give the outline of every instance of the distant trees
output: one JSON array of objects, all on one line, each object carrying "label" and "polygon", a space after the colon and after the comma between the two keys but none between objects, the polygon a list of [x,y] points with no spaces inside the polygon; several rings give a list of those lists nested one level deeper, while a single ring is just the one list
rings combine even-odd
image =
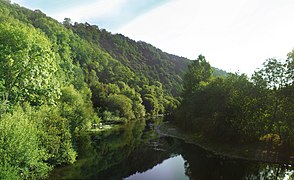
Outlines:
[{"label": "distant trees", "polygon": [[188,59],[180,57],[163,52],[151,45],[141,41],[137,42],[126,37],[120,34],[113,35],[105,30],[97,28],[97,26],[92,26],[88,24],[75,23],[69,28],[74,32],[85,39],[92,43],[97,45],[110,55],[121,62],[125,66],[126,66],[135,73],[138,78],[140,76],[145,78],[151,85],[154,80],[160,82],[164,91],[172,96],[179,96],[182,89],[182,80],[184,71],[189,63]]}]

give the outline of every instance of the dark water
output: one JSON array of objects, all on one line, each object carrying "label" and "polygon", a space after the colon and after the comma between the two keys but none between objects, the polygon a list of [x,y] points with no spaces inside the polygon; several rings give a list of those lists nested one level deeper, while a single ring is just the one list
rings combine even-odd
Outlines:
[{"label": "dark water", "polygon": [[118,179],[137,180],[177,180],[194,179],[205,180],[230,179],[234,180],[243,179],[294,179],[293,167],[282,165],[270,164],[240,160],[231,159],[214,155],[194,145],[184,143],[184,142],[173,138],[161,137],[155,132],[155,126],[162,120],[158,119],[153,121],[139,121],[130,123],[125,126],[102,132],[82,135],[79,140],[79,158],[77,162],[70,166],[55,169],[48,179],[89,179],[114,180]]}]

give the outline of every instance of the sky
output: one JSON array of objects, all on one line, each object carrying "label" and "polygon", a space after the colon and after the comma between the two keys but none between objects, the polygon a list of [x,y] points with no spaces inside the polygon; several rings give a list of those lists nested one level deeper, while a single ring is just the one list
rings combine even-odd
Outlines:
[{"label": "sky", "polygon": [[288,54],[294,47],[294,1],[292,0],[174,0],[12,0],[12,1],[30,9],[38,9],[61,22],[66,17],[70,18],[73,22],[87,22],[114,33],[120,33],[132,39],[144,41],[153,45],[169,53],[185,57],[194,60],[201,54],[205,56],[212,66],[231,72],[237,72],[251,74],[268,58],[286,59]]}]

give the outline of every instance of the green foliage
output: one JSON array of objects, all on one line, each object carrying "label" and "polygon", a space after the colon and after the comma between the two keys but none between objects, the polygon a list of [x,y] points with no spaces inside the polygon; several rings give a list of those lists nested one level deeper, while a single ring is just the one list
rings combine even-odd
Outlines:
[{"label": "green foliage", "polygon": [[15,168],[10,166],[10,165],[2,163],[4,164],[0,166],[0,178],[4,180],[8,180],[12,179],[16,180],[21,179],[23,178],[18,174],[18,172]]},{"label": "green foliage", "polygon": [[[246,75],[229,74],[225,77],[213,78],[209,78],[209,70],[205,71],[203,66],[195,64],[194,67],[189,66],[188,71],[185,77],[185,89],[182,103],[176,113],[176,122],[181,126],[192,131],[198,131],[208,136],[218,139],[230,141],[234,140],[240,142],[240,140],[247,141],[270,141],[267,139],[274,139],[272,145],[282,144],[285,146],[292,146],[294,141],[293,136],[293,121],[294,117],[293,112],[293,85],[291,79],[291,59],[289,59],[287,64],[273,59],[269,59],[264,64],[262,68],[254,73],[250,81]],[[280,143],[276,143],[277,135]],[[274,138],[271,137],[274,133]]]},{"label": "green foliage", "polygon": [[143,98],[143,103],[146,109],[146,111],[152,115],[157,115],[159,111],[158,102],[158,100],[151,94],[146,94]]},{"label": "green foliage", "polygon": [[113,111],[117,111],[116,110],[119,112],[119,116],[127,119],[131,119],[135,118],[135,116],[132,110],[132,100],[127,97],[127,96],[120,94],[110,94],[107,98],[107,100],[108,108]]},{"label": "green foliage", "polygon": [[143,102],[144,107],[145,105],[146,111],[146,112],[153,116],[155,115],[162,114],[164,113],[165,109],[164,109],[165,107],[164,106],[167,101],[168,100],[164,99],[164,93],[162,88],[162,84],[159,82],[157,81],[153,83],[155,84],[150,86],[146,85],[143,85],[143,87],[141,91]]},{"label": "green foliage", "polygon": [[70,121],[62,116],[59,108],[55,107],[42,106],[38,110],[32,109],[34,108],[27,107],[27,112],[31,114],[32,121],[37,124],[37,128],[39,129],[39,138],[42,143],[42,146],[45,148],[48,155],[48,161],[52,165],[56,165],[69,164],[74,162],[76,158],[77,154],[73,147],[72,136],[71,132]]},{"label": "green foliage", "polygon": [[77,132],[81,130],[86,130],[90,128],[91,127],[91,123],[95,122],[99,122],[99,118],[98,118],[93,110],[92,105],[90,101],[91,93],[89,89],[85,88],[86,89],[83,89],[81,93],[79,92],[71,85],[72,86],[64,87],[62,90],[62,95],[60,99],[61,103],[60,102],[61,116],[64,117],[69,120],[71,127],[72,132]]},{"label": "green foliage", "polygon": [[288,55],[288,57],[286,61],[287,70],[287,74],[289,78],[292,83],[293,86],[294,80],[294,50],[293,48],[292,53],[291,51]]},{"label": "green foliage", "polygon": [[193,62],[193,63],[188,66],[188,70],[184,77],[184,90],[186,94],[192,93],[197,90],[201,82],[208,82],[212,75],[212,69],[209,63],[208,63],[203,55],[199,55],[198,59],[194,61]]},{"label": "green foliage", "polygon": [[272,58],[273,59],[269,59],[264,63],[263,64],[263,68],[256,71],[255,72],[252,77],[252,79],[255,83],[257,85],[261,87],[272,89],[276,90],[284,87],[288,84],[289,84],[290,80],[287,73],[287,68],[284,63]]},{"label": "green foliage", "polygon": [[37,108],[26,104],[24,108],[17,106],[14,109],[13,113],[5,113],[0,120],[0,153],[1,151],[0,175],[1,179],[9,179],[15,176],[19,178],[28,178],[33,179],[45,177],[49,171],[53,166],[73,163],[76,160],[77,154],[74,149],[74,145],[71,129],[70,120],[62,116],[61,110],[57,107],[42,106]]},{"label": "green foliage", "polygon": [[114,112],[114,113],[109,111],[105,111],[102,113],[103,119],[103,121],[106,122],[117,123],[124,122],[124,119],[120,118],[119,116],[119,112]]},{"label": "green foliage", "polygon": [[1,179],[17,177],[17,179],[27,178],[32,179],[43,177],[47,177],[46,176],[48,172],[51,168],[45,161],[49,158],[45,148],[42,145],[42,143],[38,137],[40,131],[35,123],[31,121],[31,117],[23,111],[20,107],[16,107],[13,113],[7,113],[3,115],[0,121],[0,151],[1,155],[0,160],[0,173]]},{"label": "green foliage", "polygon": [[165,96],[163,101],[164,105],[165,114],[171,114],[174,110],[178,108],[180,104],[180,101],[174,98],[169,96]]},{"label": "green foliage", "polygon": [[142,103],[143,103],[143,101],[141,97],[140,93],[136,92],[137,91],[133,88],[132,88],[123,82],[118,82],[118,86],[119,86],[121,90],[120,89],[121,94],[125,95],[127,97],[131,100],[132,100],[132,110],[136,118],[144,117],[145,115],[145,108]]},{"label": "green foliage", "polygon": [[47,38],[40,32],[30,27],[16,21],[12,23],[0,23],[0,64],[1,68],[0,77],[2,81],[4,89],[5,99],[10,101],[14,104],[20,101],[22,102],[27,101],[35,105],[43,104],[45,103],[54,104],[60,95],[59,83],[55,76],[58,67],[55,61],[54,53],[51,50],[51,45]]},{"label": "green foliage", "polygon": [[75,23],[69,28],[88,41],[100,47],[109,54],[113,57],[118,60],[124,65],[128,67],[139,76],[146,78],[149,82],[158,81],[162,83],[164,91],[170,94],[175,95],[179,95],[182,88],[182,76],[189,63],[188,59],[169,54],[162,51],[156,48],[151,45],[144,42],[136,42],[120,34],[113,35],[105,30],[101,30],[96,26],[92,26],[86,23],[84,24]]}]

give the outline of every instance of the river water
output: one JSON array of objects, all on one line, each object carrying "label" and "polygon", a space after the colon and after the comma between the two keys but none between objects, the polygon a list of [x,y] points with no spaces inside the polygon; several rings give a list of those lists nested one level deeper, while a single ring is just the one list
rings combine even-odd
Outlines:
[{"label": "river water", "polygon": [[230,179],[234,180],[243,179],[294,179],[294,169],[288,165],[282,165],[256,162],[226,158],[226,157],[217,156],[194,145],[185,143],[178,139],[167,137],[162,137],[157,134],[155,128],[163,119],[159,119],[149,120],[148,121],[142,120],[126,124],[126,125],[99,132],[86,133],[79,138],[78,145],[78,150],[79,156],[77,162],[72,165],[56,168],[49,177],[49,179],[86,179],[117,180],[121,179],[132,180],[180,180],[193,179],[206,180]]}]

